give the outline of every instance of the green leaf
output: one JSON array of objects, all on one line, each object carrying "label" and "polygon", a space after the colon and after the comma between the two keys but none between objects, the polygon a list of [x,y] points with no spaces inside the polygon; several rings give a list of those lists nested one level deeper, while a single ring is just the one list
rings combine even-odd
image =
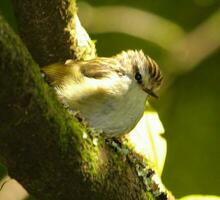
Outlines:
[{"label": "green leaf", "polygon": [[3,165],[0,163],[0,180],[6,176],[7,174],[7,168]]},{"label": "green leaf", "polygon": [[142,155],[154,165],[152,166],[159,176],[161,176],[165,161],[167,149],[167,145],[166,140],[160,135],[164,133],[164,129],[162,124],[156,111],[152,110],[149,105],[147,105],[147,109],[139,122],[133,130],[129,133],[128,138],[129,142],[133,145],[136,151]]},{"label": "green leaf", "polygon": [[6,176],[3,180],[2,178],[2,183],[0,183],[1,187],[0,194],[0,199],[3,200],[23,200],[27,199],[28,195],[27,191],[23,188],[21,184],[14,179],[12,179],[8,176]]},{"label": "green leaf", "polygon": [[206,195],[188,195],[190,196],[186,196],[179,199],[180,200],[220,200],[220,196],[216,196]]}]

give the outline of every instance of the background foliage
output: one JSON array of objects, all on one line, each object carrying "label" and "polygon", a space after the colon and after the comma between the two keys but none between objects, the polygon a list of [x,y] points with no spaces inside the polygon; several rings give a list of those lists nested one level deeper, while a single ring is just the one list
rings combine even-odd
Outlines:
[{"label": "background foliage", "polygon": [[[220,195],[220,175],[219,171],[220,167],[220,120],[219,116],[220,112],[220,71],[219,64],[220,62],[219,49],[214,51],[197,64],[193,65],[191,69],[186,71],[178,71],[179,63],[174,63],[175,73],[170,73],[168,63],[166,59],[168,52],[157,44],[126,34],[113,32],[101,33],[97,33],[91,32],[90,36],[97,41],[98,56],[111,56],[125,49],[143,49],[145,53],[156,59],[164,72],[166,79],[163,87],[160,92],[160,101],[150,101],[153,106],[158,112],[165,129],[165,137],[167,141],[167,156],[162,178],[164,183],[173,193],[176,197],[180,197],[191,194],[201,194]],[[109,0],[103,1],[99,0],[87,1],[91,6],[104,6],[117,5],[130,6],[144,11],[153,13],[178,25],[186,34],[195,30],[200,24],[209,19],[212,14],[218,12],[220,4],[219,0],[186,0],[182,1],[170,0],[141,0],[137,1],[129,0],[124,1],[114,0]],[[10,24],[16,29],[15,21],[12,12],[11,6],[9,1],[1,1],[0,4],[1,11]],[[215,33],[210,32],[208,36],[212,37]],[[90,32],[90,27],[85,28]],[[149,30],[154,27],[148,27]],[[79,4],[79,12],[81,8]]]}]

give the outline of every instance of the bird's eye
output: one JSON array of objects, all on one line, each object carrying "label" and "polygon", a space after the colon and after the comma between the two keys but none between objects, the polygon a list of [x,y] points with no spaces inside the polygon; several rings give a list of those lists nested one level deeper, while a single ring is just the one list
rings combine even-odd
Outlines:
[{"label": "bird's eye", "polygon": [[137,71],[135,75],[135,79],[136,79],[138,83],[142,83],[142,77],[140,73],[138,72]]}]

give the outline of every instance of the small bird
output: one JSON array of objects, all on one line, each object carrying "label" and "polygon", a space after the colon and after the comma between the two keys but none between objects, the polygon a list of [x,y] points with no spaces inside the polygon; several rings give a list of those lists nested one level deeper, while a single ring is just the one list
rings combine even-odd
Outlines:
[{"label": "small bird", "polygon": [[42,72],[46,75],[48,82],[54,87],[59,99],[73,111],[79,111],[88,124],[92,127],[103,132],[106,137],[116,137],[130,132],[135,126],[143,115],[146,102],[149,96],[158,97],[154,92],[161,84],[163,78],[159,67],[154,60],[147,56],[140,50],[128,50],[109,58],[100,57],[87,61],[78,61],[68,60],[63,64],[59,63],[50,65],[42,68]]}]

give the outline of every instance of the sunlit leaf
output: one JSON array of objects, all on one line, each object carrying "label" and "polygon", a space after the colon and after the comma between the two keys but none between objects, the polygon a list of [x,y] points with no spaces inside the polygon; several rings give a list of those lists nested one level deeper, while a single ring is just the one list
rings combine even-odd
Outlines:
[{"label": "sunlit leaf", "polygon": [[166,156],[167,148],[166,140],[160,135],[164,133],[164,129],[162,124],[156,111],[152,110],[148,105],[146,110],[143,116],[137,125],[130,133],[128,136],[129,141],[132,143],[136,151],[147,158],[153,165],[154,169],[156,170],[157,174],[161,176],[165,161]]},{"label": "sunlit leaf", "polygon": [[15,180],[10,178],[9,176],[5,176],[0,182],[0,200],[23,200],[27,198],[28,197],[28,193],[27,192],[22,186],[22,185]]},{"label": "sunlit leaf", "polygon": [[220,196],[216,196],[206,195],[188,195],[190,196],[186,196],[179,199],[180,200],[220,200]]},{"label": "sunlit leaf", "polygon": [[29,197],[27,192],[22,186],[22,185],[15,180],[10,178],[8,175],[7,169],[4,165],[0,163],[0,200],[23,200]]}]

